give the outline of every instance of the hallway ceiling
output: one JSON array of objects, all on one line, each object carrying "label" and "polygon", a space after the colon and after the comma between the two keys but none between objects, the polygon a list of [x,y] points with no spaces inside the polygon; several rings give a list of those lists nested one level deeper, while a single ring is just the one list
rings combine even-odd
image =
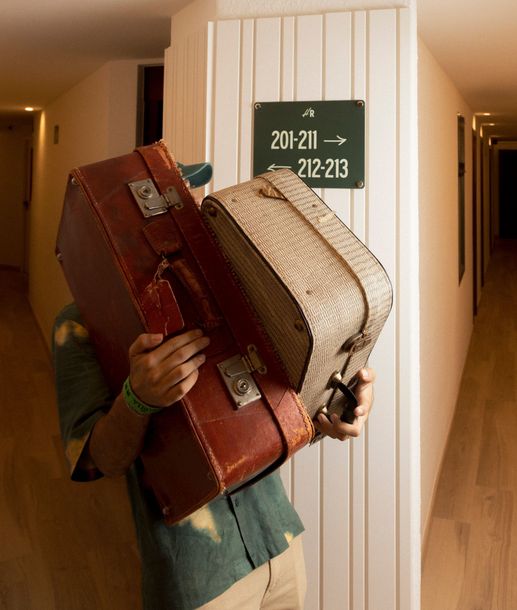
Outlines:
[{"label": "hallway ceiling", "polygon": [[491,113],[482,120],[487,123],[486,130],[495,136],[517,136],[517,3],[513,0],[428,0],[417,0],[418,22],[419,35],[440,65],[450,77],[473,111],[477,113]]},{"label": "hallway ceiling", "polygon": [[150,58],[162,57],[164,49],[170,45],[170,16],[185,6],[188,0],[0,0],[0,113],[7,115],[22,111],[28,105],[38,108],[44,106],[111,59]]},{"label": "hallway ceiling", "polygon": [[[43,107],[110,59],[161,57],[170,37],[170,16],[188,4],[188,0],[0,0],[0,117],[22,113],[25,106]],[[424,0],[417,0],[419,34],[437,60],[455,83],[474,112],[489,112],[493,115],[486,121],[496,123],[491,132],[501,136],[517,133],[517,4],[513,0]]]}]

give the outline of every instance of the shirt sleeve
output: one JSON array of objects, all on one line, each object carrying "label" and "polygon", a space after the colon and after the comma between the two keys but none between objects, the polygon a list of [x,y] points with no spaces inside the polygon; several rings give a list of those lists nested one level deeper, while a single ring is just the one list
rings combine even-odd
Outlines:
[{"label": "shirt sleeve", "polygon": [[110,409],[113,399],[105,381],[88,334],[74,303],[64,308],[56,319],[53,331],[52,343],[59,419],[62,438],[72,480],[85,481],[96,479],[102,476],[101,472],[97,469],[84,450],[88,442],[92,430],[97,421]]}]

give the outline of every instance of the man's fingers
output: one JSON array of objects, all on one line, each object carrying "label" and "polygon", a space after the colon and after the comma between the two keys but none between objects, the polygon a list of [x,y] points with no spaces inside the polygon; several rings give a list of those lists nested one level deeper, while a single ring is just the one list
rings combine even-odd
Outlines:
[{"label": "man's fingers", "polygon": [[201,330],[196,329],[177,336],[161,344],[164,335],[156,334],[141,334],[131,346],[129,350],[129,355],[131,359],[139,356],[145,356],[145,366],[149,369],[154,369],[161,366],[165,362],[172,356],[173,357],[168,365],[168,369],[173,368],[179,364],[190,359],[194,354],[208,346],[210,340],[204,336]]},{"label": "man's fingers", "polygon": [[176,402],[182,399],[192,388],[198,380],[199,372],[198,368],[195,368],[188,376],[179,383],[170,388],[167,394],[166,401],[169,406]]},{"label": "man's fingers", "polygon": [[146,353],[153,349],[157,355],[157,359],[162,359],[172,352],[180,348],[184,345],[204,335],[201,330],[196,329],[179,335],[167,341],[161,345],[163,338],[163,334],[155,333],[144,333],[138,336],[129,349],[129,356],[132,357]]},{"label": "man's fingers", "polygon": [[174,351],[170,358],[171,364],[178,366],[192,358],[196,354],[205,349],[210,343],[210,338],[203,336],[191,342]]},{"label": "man's fingers", "polygon": [[366,384],[367,383],[375,383],[376,374],[374,369],[365,367],[367,368],[360,369],[356,375],[356,376],[360,383]]},{"label": "man's fingers", "polygon": [[145,353],[152,349],[156,348],[163,340],[163,334],[156,334],[146,333],[138,336],[138,337],[132,344],[129,349],[129,356],[133,357],[140,354]]},{"label": "man's fingers", "polygon": [[340,440],[344,440],[347,436],[347,432],[343,429],[344,423],[340,422],[339,418],[336,414],[332,414],[330,419],[326,415],[322,413],[317,418],[316,426],[320,432],[321,432],[332,438],[336,438]]},{"label": "man's fingers", "polygon": [[320,414],[315,423],[318,430],[334,439],[345,440],[350,437],[356,438],[359,437],[365,420],[364,416],[359,416],[352,425],[341,421],[337,414],[331,414],[330,419],[324,414]]},{"label": "man's fingers", "polygon": [[[143,349],[153,343],[153,335],[141,335],[132,346],[131,368],[130,379],[133,390],[143,402],[155,406],[165,407],[182,398],[197,380],[197,370],[206,360],[206,355],[199,353],[209,345],[210,341],[200,330],[194,330],[177,336],[151,350]],[[158,340],[159,334],[154,340]]]},{"label": "man's fingers", "polygon": [[187,361],[176,367],[164,378],[163,383],[169,387],[171,387],[180,383],[188,377],[202,365],[206,360],[206,356],[203,354],[196,354]]},{"label": "man's fingers", "polygon": [[163,360],[168,358],[172,354],[184,348],[190,344],[201,339],[209,341],[206,337],[203,336],[203,331],[197,329],[190,331],[176,336],[163,343],[160,347],[155,350],[155,355],[157,359]]}]

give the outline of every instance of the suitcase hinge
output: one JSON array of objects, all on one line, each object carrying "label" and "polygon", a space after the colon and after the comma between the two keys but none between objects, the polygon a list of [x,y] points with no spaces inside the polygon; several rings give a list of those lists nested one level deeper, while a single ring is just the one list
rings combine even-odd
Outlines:
[{"label": "suitcase hinge", "polygon": [[222,362],[217,365],[222,378],[234,401],[237,408],[240,408],[262,397],[261,396],[259,389],[251,374],[253,372],[266,373],[267,369],[260,357],[255,345],[248,345],[248,354],[243,355],[238,354]]},{"label": "suitcase hinge", "polygon": [[136,202],[145,218],[165,213],[170,207],[179,208],[184,207],[177,190],[173,187],[169,187],[165,194],[161,195],[151,179],[147,179],[139,181],[127,183]]}]

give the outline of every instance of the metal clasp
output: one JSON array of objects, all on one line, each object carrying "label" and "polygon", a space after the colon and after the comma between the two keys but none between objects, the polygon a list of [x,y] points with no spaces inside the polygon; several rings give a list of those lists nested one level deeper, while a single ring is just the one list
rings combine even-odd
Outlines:
[{"label": "metal clasp", "polygon": [[130,189],[136,202],[145,218],[165,213],[170,207],[181,208],[183,204],[177,190],[173,187],[169,187],[164,195],[160,194],[154,183],[151,179],[143,179],[145,180],[127,183]]},{"label": "metal clasp", "polygon": [[251,373],[256,372],[263,374],[267,373],[267,369],[260,357],[255,345],[248,345],[248,354],[243,355],[238,354],[222,362],[217,365],[222,378],[234,401],[237,408],[240,408],[260,398],[261,394],[257,385],[251,374]]}]

